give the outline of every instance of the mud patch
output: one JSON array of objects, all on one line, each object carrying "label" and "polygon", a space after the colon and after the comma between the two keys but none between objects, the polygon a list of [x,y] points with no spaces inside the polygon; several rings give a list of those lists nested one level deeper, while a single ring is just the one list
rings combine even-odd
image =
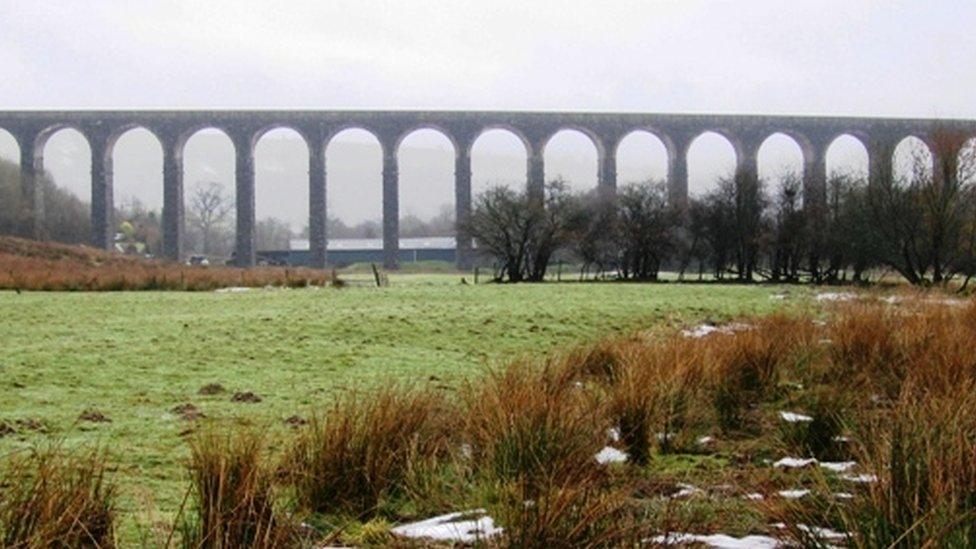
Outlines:
[{"label": "mud patch", "polygon": [[203,386],[198,390],[198,394],[206,396],[212,395],[223,394],[226,390],[221,384],[217,383],[210,383]]},{"label": "mud patch", "polygon": [[80,421],[96,423],[110,423],[112,420],[97,410],[91,410],[83,411],[78,417],[79,422]]},{"label": "mud patch", "polygon": [[231,401],[238,403],[257,403],[262,402],[262,398],[252,392],[248,391],[246,392],[237,392],[232,396]]},{"label": "mud patch", "polygon": [[197,407],[190,403],[185,403],[176,406],[171,409],[171,413],[175,414],[185,421],[193,421],[207,417],[204,413],[200,411]]},{"label": "mud patch", "polygon": [[43,433],[47,433],[48,431],[47,426],[37,419],[27,418],[16,420],[15,424],[19,429]]}]

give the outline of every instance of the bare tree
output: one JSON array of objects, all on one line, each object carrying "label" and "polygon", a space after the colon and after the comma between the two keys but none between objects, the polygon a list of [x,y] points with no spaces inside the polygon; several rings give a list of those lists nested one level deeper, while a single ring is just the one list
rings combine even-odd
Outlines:
[{"label": "bare tree", "polygon": [[679,225],[680,217],[679,211],[668,203],[668,192],[665,182],[646,181],[629,185],[620,189],[617,197],[618,209],[619,229],[617,233],[618,247],[620,251],[619,267],[622,277],[640,280],[657,280],[661,266],[676,250],[676,231]]},{"label": "bare tree", "polygon": [[219,235],[233,208],[234,204],[226,194],[222,185],[217,182],[205,182],[197,185],[191,197],[189,204],[193,223],[200,232],[202,253],[207,254],[218,253],[216,246]]},{"label": "bare tree", "polygon": [[944,284],[956,275],[967,245],[966,227],[968,218],[972,215],[974,155],[967,152],[965,134],[938,127],[929,136],[930,148],[920,145],[911,152],[910,174],[897,178],[890,170],[868,187],[869,214],[878,231],[882,262],[901,274],[909,282],[917,285]]}]

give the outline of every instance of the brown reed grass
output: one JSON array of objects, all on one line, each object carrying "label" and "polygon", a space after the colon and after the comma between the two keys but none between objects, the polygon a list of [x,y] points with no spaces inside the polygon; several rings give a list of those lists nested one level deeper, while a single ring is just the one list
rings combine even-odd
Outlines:
[{"label": "brown reed grass", "polygon": [[0,237],[0,290],[37,291],[143,291],[156,290],[207,291],[227,287],[293,287],[342,285],[333,272],[305,268],[259,267],[244,269],[226,266],[188,266],[177,263],[136,258],[80,246],[36,242],[12,237]]},{"label": "brown reed grass", "polygon": [[6,548],[69,547],[91,547],[110,548],[116,546],[116,486],[108,476],[105,453],[100,450],[67,450],[58,442],[49,446],[22,451],[5,457],[0,466],[0,545]]}]

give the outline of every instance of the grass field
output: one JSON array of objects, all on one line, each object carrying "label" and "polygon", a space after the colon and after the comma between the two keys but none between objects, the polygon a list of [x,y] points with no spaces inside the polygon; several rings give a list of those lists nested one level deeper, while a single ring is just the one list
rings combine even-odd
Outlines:
[{"label": "grass field", "polygon": [[[237,293],[128,292],[112,293],[0,293],[0,421],[36,420],[48,434],[26,430],[0,438],[0,452],[51,437],[62,437],[68,443],[101,443],[109,448],[118,467],[126,507],[140,510],[149,496],[162,512],[173,512],[182,496],[184,474],[179,465],[187,451],[180,435],[189,425],[170,410],[176,405],[192,403],[211,419],[242,419],[278,427],[292,414],[305,416],[340,390],[396,381],[441,380],[447,385],[492,363],[523,353],[543,353],[606,335],[767,312],[784,303],[769,297],[784,288],[769,286],[603,284],[461,285],[456,275],[399,275],[384,289],[356,286],[339,289],[259,290]],[[258,403],[231,403],[231,394],[251,390],[263,400]],[[111,422],[78,421],[80,413],[96,409]],[[210,396],[196,394],[208,383],[220,383],[228,392]],[[811,290],[791,288],[797,298]]]}]

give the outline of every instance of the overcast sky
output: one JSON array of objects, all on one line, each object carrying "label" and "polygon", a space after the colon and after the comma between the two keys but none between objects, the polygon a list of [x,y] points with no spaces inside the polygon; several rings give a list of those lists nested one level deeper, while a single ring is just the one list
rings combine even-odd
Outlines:
[{"label": "overcast sky", "polygon": [[[259,2],[240,0],[114,1],[0,0],[0,108],[366,108],[569,110],[903,116],[976,118],[976,0],[875,1],[863,0],[610,1],[324,0]],[[452,198],[449,144],[432,132],[409,141],[409,146],[444,149],[445,176],[428,191],[429,176],[418,177],[417,192],[400,193],[404,210],[430,216]],[[330,187],[330,207],[351,220],[375,217],[379,207],[378,167],[373,166],[367,183],[358,175]],[[704,188],[729,169],[731,149],[720,137],[698,140],[689,155],[692,190]],[[595,184],[595,151],[582,135],[567,134],[551,143],[567,164],[565,170],[547,156],[547,173],[583,174],[581,186]],[[83,141],[65,135],[47,147],[75,159],[54,175],[59,182],[84,197],[89,187]],[[303,183],[299,177],[288,200],[262,199],[259,191],[258,212],[302,221]],[[798,149],[788,138],[769,141],[760,154],[760,170],[800,159]],[[148,176],[119,174],[115,186],[156,205],[159,183],[144,184]],[[656,172],[638,167],[650,157],[635,141],[635,153],[621,156],[621,170],[660,176],[664,153],[658,145]],[[521,154],[512,135],[486,136],[483,148],[499,154]],[[857,143],[840,143],[838,155],[864,160]],[[0,156],[17,156],[9,136],[0,141]],[[233,171],[202,161],[201,171]],[[516,159],[509,170],[518,179],[523,169]],[[376,196],[365,201],[361,188]]]},{"label": "overcast sky", "polygon": [[543,109],[835,114],[976,117],[976,2],[969,0],[870,1],[866,0],[605,1],[443,0],[180,1],[0,1],[0,103],[5,108],[58,107],[256,107]]}]

